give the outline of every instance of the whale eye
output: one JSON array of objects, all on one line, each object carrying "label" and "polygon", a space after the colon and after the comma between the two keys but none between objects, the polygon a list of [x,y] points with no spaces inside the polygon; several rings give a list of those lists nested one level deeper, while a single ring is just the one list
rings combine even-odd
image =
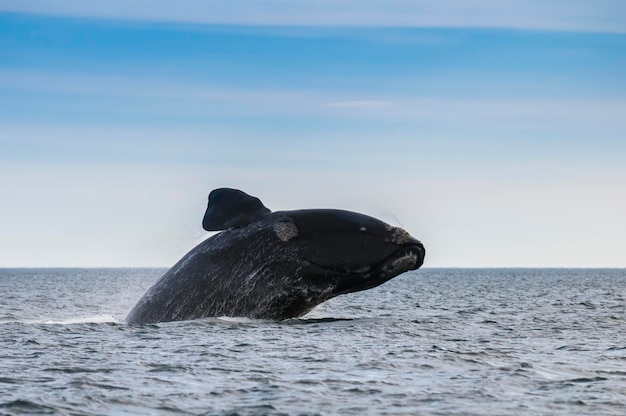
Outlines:
[{"label": "whale eye", "polygon": [[294,223],[290,222],[279,222],[273,225],[273,230],[276,235],[281,241],[285,242],[289,240],[298,236],[299,231],[297,227]]}]

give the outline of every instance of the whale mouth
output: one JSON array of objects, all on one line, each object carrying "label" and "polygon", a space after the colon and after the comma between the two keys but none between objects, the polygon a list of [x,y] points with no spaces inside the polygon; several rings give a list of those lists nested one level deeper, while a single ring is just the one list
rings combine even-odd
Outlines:
[{"label": "whale mouth", "polygon": [[332,271],[337,273],[358,276],[366,279],[373,277],[389,279],[407,271],[418,269],[423,264],[425,253],[424,247],[417,239],[410,242],[412,243],[403,246],[382,261],[357,268],[343,268],[339,266],[331,267],[324,265],[318,264],[309,260],[310,263],[321,269]]},{"label": "whale mouth", "polygon": [[373,268],[370,274],[378,276],[382,278],[390,278],[411,270],[415,270],[422,266],[424,260],[425,252],[423,245],[420,243],[416,243],[403,247],[381,263]]},{"label": "whale mouth", "polygon": [[331,296],[360,291],[372,288],[392,279],[397,276],[408,271],[417,269],[423,264],[425,253],[423,245],[418,240],[414,240],[407,244],[400,246],[383,260],[369,266],[365,266],[358,269],[346,270],[341,271],[335,269],[334,272],[340,274]]}]

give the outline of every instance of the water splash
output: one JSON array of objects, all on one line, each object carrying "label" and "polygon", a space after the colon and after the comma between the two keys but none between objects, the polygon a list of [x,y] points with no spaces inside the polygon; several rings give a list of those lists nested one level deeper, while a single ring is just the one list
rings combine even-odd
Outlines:
[{"label": "water splash", "polygon": [[114,316],[106,314],[101,314],[97,315],[78,317],[72,317],[60,319],[34,319],[18,320],[13,322],[17,322],[27,324],[61,325],[68,325],[90,323],[123,323],[123,321],[117,320]]}]

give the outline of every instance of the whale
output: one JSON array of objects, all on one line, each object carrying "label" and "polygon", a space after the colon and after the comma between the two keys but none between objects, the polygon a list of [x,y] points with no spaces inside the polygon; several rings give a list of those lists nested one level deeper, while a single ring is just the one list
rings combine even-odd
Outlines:
[{"label": "whale", "polygon": [[287,211],[271,211],[257,198],[237,189],[219,188],[210,192],[206,211],[202,221],[204,230],[218,233],[207,238],[186,254],[147,290],[125,319],[129,325],[191,320],[213,317],[243,317],[278,321],[303,316],[321,303],[340,295],[374,288],[405,272],[418,269],[424,263],[425,251],[424,245],[405,230],[364,214],[338,209],[306,209]]}]

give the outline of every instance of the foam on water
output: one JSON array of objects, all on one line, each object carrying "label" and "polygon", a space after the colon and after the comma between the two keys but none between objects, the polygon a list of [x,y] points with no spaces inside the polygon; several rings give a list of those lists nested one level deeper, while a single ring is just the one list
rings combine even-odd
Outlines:
[{"label": "foam on water", "polygon": [[114,317],[115,316],[104,314],[99,315],[80,317],[73,317],[61,319],[35,319],[29,320],[29,319],[22,321],[22,323],[29,324],[59,325],[70,325],[74,324],[95,323],[123,323]]},{"label": "foam on water", "polygon": [[237,317],[221,316],[215,319],[217,319],[217,320],[230,323],[255,323],[272,322],[272,321],[242,317]]}]

